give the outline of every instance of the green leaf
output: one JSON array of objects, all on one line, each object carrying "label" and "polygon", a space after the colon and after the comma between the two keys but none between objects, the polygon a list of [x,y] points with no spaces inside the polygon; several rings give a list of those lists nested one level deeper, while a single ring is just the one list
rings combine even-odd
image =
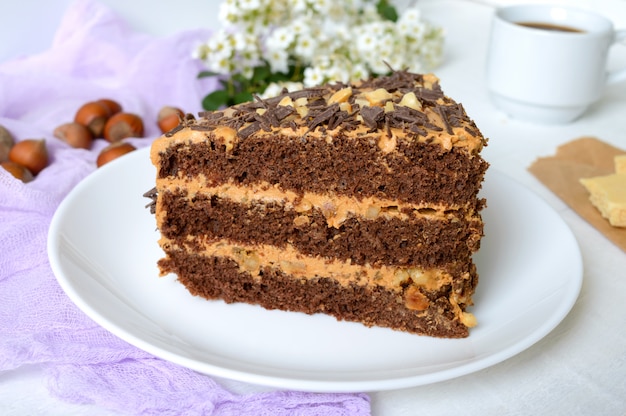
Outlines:
[{"label": "green leaf", "polygon": [[251,101],[253,100],[253,96],[251,92],[245,91],[244,91],[237,93],[233,98],[233,104],[238,104]]},{"label": "green leaf", "polygon": [[255,67],[253,71],[253,75],[251,81],[253,84],[257,84],[262,83],[269,77],[271,73],[270,69],[268,65],[262,65],[264,66],[259,66]]},{"label": "green leaf", "polygon": [[231,76],[231,78],[232,82],[236,84],[246,85],[250,82],[249,81],[242,73],[236,73]]},{"label": "green leaf", "polygon": [[221,74],[212,71],[204,70],[206,71],[201,71],[197,76],[197,78],[211,77],[220,75]]},{"label": "green leaf", "polygon": [[202,101],[202,105],[205,110],[210,111],[214,111],[227,104],[230,97],[226,90],[216,90],[204,97]]},{"label": "green leaf", "polygon": [[398,14],[394,6],[391,5],[388,0],[379,0],[377,4],[377,11],[383,18],[393,22],[396,22],[398,19]]},{"label": "green leaf", "polygon": [[270,74],[267,78],[268,85],[270,83],[272,83],[285,82],[291,80],[292,76],[288,74],[277,72],[276,73]]}]

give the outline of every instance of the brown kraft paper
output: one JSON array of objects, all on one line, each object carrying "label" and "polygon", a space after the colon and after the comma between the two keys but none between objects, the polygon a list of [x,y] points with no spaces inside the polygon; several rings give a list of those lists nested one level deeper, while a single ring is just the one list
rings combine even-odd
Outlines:
[{"label": "brown kraft paper", "polygon": [[588,192],[578,180],[582,178],[611,174],[615,172],[614,163],[615,156],[626,152],[592,137],[583,137],[562,145],[558,147],[555,156],[538,158],[528,169],[533,175],[589,223],[625,252],[626,252],[626,228],[613,227],[590,202]]}]

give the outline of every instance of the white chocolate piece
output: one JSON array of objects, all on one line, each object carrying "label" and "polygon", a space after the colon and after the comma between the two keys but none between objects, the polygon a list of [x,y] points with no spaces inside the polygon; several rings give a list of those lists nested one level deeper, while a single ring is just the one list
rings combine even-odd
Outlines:
[{"label": "white chocolate piece", "polygon": [[614,161],[615,169],[615,173],[620,174],[626,174],[626,154],[621,155],[615,156]]},{"label": "white chocolate piece", "polygon": [[615,227],[626,227],[626,174],[617,173],[608,175],[580,179],[581,184],[587,189],[590,194],[590,201],[600,212],[604,218],[608,219],[609,223]]}]

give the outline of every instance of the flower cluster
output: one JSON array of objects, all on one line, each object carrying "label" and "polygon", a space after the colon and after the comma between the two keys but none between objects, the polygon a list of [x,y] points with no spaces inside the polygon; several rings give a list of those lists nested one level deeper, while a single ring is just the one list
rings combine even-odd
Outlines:
[{"label": "flower cluster", "polygon": [[249,100],[254,93],[270,97],[285,88],[317,85],[326,82],[347,82],[388,73],[390,68],[424,72],[439,64],[443,47],[443,31],[422,18],[419,8],[409,6],[400,16],[388,0],[225,0],[221,5],[219,15],[223,28],[197,49],[197,57],[204,61],[208,70],[202,72],[200,76],[219,76],[224,88],[207,95],[202,104],[208,110]]}]

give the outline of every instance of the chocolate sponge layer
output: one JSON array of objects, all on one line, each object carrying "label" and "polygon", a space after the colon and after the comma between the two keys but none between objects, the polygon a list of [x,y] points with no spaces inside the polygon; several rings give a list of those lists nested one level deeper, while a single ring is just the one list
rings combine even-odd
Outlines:
[{"label": "chocolate sponge layer", "polygon": [[442,151],[440,144],[414,141],[399,141],[394,152],[384,153],[377,146],[378,136],[347,137],[340,133],[329,142],[324,138],[252,136],[235,144],[233,149],[227,150],[211,132],[206,132],[207,142],[174,145],[164,153],[157,173],[161,179],[170,176],[194,177],[203,173],[212,184],[226,183],[233,178],[237,184],[246,185],[263,182],[279,185],[283,189],[301,193],[305,191],[323,194],[328,193],[360,198],[370,196],[381,197],[415,203],[427,202],[454,205],[464,205],[472,202],[477,196],[488,164],[478,156],[471,156],[461,148],[454,148],[446,152]]},{"label": "chocolate sponge layer", "polygon": [[[159,265],[164,271],[176,273],[180,282],[194,295],[209,299],[221,299],[228,303],[241,302],[261,305],[265,308],[301,312],[308,314],[321,313],[329,314],[340,320],[360,322],[367,326],[381,326],[404,331],[438,337],[459,338],[468,336],[468,328],[456,319],[446,293],[450,291],[450,287],[444,287],[441,291],[424,293],[430,301],[428,309],[421,311],[412,310],[404,307],[405,293],[389,291],[379,286],[372,287],[355,285],[343,286],[331,279],[319,277],[304,280],[295,278],[275,269],[264,267],[260,277],[255,278],[246,272],[241,272],[236,262],[226,258],[201,256],[179,251],[169,251],[166,258],[159,261]],[[474,278],[466,280],[467,290],[474,286],[476,277],[474,271]]]},{"label": "chocolate sponge layer", "polygon": [[[302,254],[350,261],[354,264],[376,266],[382,264],[397,266],[445,267],[464,259],[469,262],[472,253],[478,250],[483,230],[480,217],[465,219],[464,209],[443,219],[425,218],[409,214],[407,219],[379,217],[371,220],[350,216],[339,228],[329,227],[321,210],[313,209],[308,214],[308,224],[301,225],[295,220],[303,214],[286,208],[282,205],[275,203],[240,204],[228,199],[198,194],[189,199],[184,191],[162,193],[161,207],[166,214],[160,230],[164,236],[183,245],[188,236],[205,236],[210,240],[228,240],[250,245],[267,244],[283,248],[289,243]],[[455,275],[463,271],[447,270]]]}]

